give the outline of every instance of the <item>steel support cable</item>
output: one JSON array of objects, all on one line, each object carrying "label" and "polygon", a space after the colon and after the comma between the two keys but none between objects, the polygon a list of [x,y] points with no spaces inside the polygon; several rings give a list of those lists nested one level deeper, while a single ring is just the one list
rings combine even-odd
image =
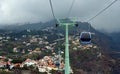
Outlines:
[{"label": "steel support cable", "polygon": [[92,20],[102,13],[115,3],[115,2],[119,0],[114,0],[113,2],[109,4],[109,5],[99,12],[93,17],[88,20],[87,22],[91,21]]},{"label": "steel support cable", "polygon": [[53,8],[52,2],[53,1],[49,0],[50,5],[52,14],[54,19],[55,21],[56,19]]},{"label": "steel support cable", "polygon": [[69,18],[71,12],[74,4],[75,2],[75,0],[73,0],[68,12],[67,18]]},{"label": "steel support cable", "polygon": [[[88,24],[88,31],[90,31],[91,25],[90,21],[89,23],[88,21],[89,26]],[[105,6],[109,1],[111,0],[109,0],[105,2]]]},{"label": "steel support cable", "polygon": [[[88,22],[89,22],[98,16],[106,10],[111,6],[117,1],[119,0],[115,0],[106,7],[99,12],[94,16],[87,21]],[[90,22],[89,25],[90,23],[88,30],[89,32],[90,30],[91,26]]]}]

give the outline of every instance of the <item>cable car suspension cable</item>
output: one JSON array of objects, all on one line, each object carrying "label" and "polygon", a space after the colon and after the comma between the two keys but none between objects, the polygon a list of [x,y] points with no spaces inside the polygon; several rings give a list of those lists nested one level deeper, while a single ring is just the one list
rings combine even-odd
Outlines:
[{"label": "cable car suspension cable", "polygon": [[119,0],[115,0],[106,7],[99,12],[94,16],[87,21],[89,23],[88,30],[89,32],[91,27],[90,21],[92,20],[101,14],[111,6],[117,1]]},{"label": "cable car suspension cable", "polygon": [[119,0],[114,0],[114,1],[102,10],[99,12],[94,16],[87,21],[88,22],[92,20],[102,13],[115,3],[115,2]]},{"label": "cable car suspension cable", "polygon": [[67,17],[69,18],[71,12],[74,4],[75,2],[75,0],[73,0],[68,12],[68,16]]},{"label": "cable car suspension cable", "polygon": [[56,20],[56,19],[53,8],[52,1],[50,0],[49,1],[52,13],[54,20]]}]

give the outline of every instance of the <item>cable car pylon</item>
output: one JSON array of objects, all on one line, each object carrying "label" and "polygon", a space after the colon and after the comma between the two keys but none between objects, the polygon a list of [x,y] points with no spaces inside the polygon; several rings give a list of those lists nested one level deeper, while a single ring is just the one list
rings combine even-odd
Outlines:
[{"label": "cable car pylon", "polygon": [[69,31],[69,26],[78,26],[77,23],[69,19],[57,19],[58,23],[57,25],[56,23],[57,27],[60,26],[64,26],[65,28],[65,33],[66,31],[65,36],[65,74],[70,74],[70,67],[69,54],[69,38],[68,40],[69,35],[68,37]]}]

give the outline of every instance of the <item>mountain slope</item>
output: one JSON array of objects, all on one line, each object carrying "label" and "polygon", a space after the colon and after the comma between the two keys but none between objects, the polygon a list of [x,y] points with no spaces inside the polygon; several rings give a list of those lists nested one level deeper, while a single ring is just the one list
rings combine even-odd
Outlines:
[{"label": "mountain slope", "polygon": [[[22,25],[13,25],[9,26],[11,25],[7,26],[3,26],[5,27],[1,29],[10,30],[12,30],[16,32],[16,31],[20,31],[28,29],[33,30],[40,30],[44,29],[48,27],[52,27],[57,30],[54,32],[59,32],[57,31],[64,33],[65,33],[65,31],[63,27],[62,28],[60,27],[56,28],[55,25],[55,21],[54,20],[44,23],[39,22],[41,23],[29,23]],[[102,47],[107,50],[118,49],[118,47],[114,46],[116,38],[118,41],[119,36],[117,39],[116,36],[113,35],[112,37],[106,34],[100,32],[96,30],[91,26],[90,31],[91,32],[96,34],[91,37],[93,37],[92,40],[93,38],[93,43],[94,43]],[[85,22],[78,22],[78,25],[80,26],[76,27],[72,27],[74,28],[70,27],[70,31],[69,34],[71,35],[75,35],[76,33],[78,37],[79,35],[82,31],[88,31],[88,28],[90,24]]]},{"label": "mountain slope", "polygon": [[[74,39],[76,39],[78,37],[79,38],[79,35],[82,31],[87,31],[88,30],[89,23],[86,23],[86,22],[78,22],[79,25],[78,27],[70,27],[69,33],[70,37],[73,37],[72,40],[70,41],[70,63],[71,63],[71,66],[75,74],[85,74],[88,73],[88,74],[110,74],[112,71],[113,70],[113,67],[115,69],[116,72],[116,69],[117,69],[117,71],[119,71],[119,69],[118,68],[119,66],[115,67],[116,64],[117,64],[118,62],[116,63],[116,60],[115,60],[109,57],[106,53],[106,52],[110,52],[110,50],[112,50],[114,48],[113,45],[114,45],[114,43],[111,37],[96,30],[91,26],[90,32],[92,32],[92,33],[96,33],[92,35],[92,43],[93,43],[93,46],[92,47],[88,45],[88,46],[85,46],[84,45],[82,46],[82,45],[80,45],[79,41],[78,41],[78,45],[77,46],[74,46],[73,44],[71,44],[73,40],[74,41]],[[47,36],[47,39],[44,39],[49,42],[49,44],[54,44],[55,41],[54,40],[57,40],[58,37],[57,37],[58,34],[61,33],[64,35],[62,37],[64,37],[65,31],[63,27],[61,28],[61,27],[55,28],[54,21],[53,22],[42,23],[41,25],[40,23],[28,24],[27,25],[25,24],[25,25],[21,25],[21,26],[17,27],[16,26],[14,28],[11,28],[11,30],[19,30],[19,32],[16,33],[16,32],[10,33],[12,35],[18,38],[23,36],[22,35],[28,35],[28,36],[31,35],[34,36],[34,35],[40,35],[40,37],[44,37],[44,36]],[[38,43],[36,43],[30,46],[29,48],[32,48],[33,51],[37,47],[41,46]],[[61,45],[63,45],[62,47],[60,47],[64,51],[64,39],[63,42],[61,42]],[[27,30],[26,29],[32,29],[31,32],[27,32]],[[77,50],[73,50],[73,47],[77,47],[78,49]],[[14,40],[12,44],[9,45],[9,46],[13,46],[12,44],[15,44],[15,41]],[[6,47],[6,44],[4,44],[5,47],[6,49],[9,43],[8,42]],[[49,52],[45,52],[45,54],[49,54],[50,55],[51,52],[49,53]],[[55,46],[56,48],[53,49],[58,49],[58,47],[59,45]],[[28,38],[26,38],[26,41],[29,41],[29,37]],[[18,46],[24,48],[24,45],[21,46]],[[57,50],[52,50],[57,52]],[[17,43],[21,45],[20,43]],[[89,49],[88,49],[88,46],[89,46]],[[18,42],[20,42],[19,40]],[[44,48],[45,46],[43,46]],[[34,47],[33,49],[32,47]],[[2,51],[4,51],[3,49]],[[12,53],[11,55],[13,55]],[[10,49],[10,47],[9,48]]]}]

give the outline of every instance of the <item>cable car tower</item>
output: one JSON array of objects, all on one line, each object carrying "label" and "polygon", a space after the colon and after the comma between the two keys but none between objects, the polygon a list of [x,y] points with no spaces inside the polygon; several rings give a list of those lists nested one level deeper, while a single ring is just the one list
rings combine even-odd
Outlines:
[{"label": "cable car tower", "polygon": [[66,31],[65,36],[65,40],[66,38],[65,43],[65,74],[70,74],[70,68],[69,55],[69,42],[68,38],[69,30],[69,26],[78,26],[76,22],[70,19],[66,19],[68,18],[64,19],[57,19],[58,23],[57,25],[56,23],[57,28],[59,26],[64,26],[65,28],[65,33]]},{"label": "cable car tower", "polygon": [[[64,34],[66,35],[65,38],[66,39],[65,42],[65,68],[64,71],[65,69],[65,74],[70,74],[70,67],[69,54],[69,43],[68,36],[69,30],[69,26],[77,26],[79,25],[75,22],[75,18],[74,20],[68,19],[70,18],[67,18],[63,19],[57,19],[58,24],[57,22],[56,27],[60,26],[64,26],[65,28],[66,33]],[[52,13],[54,20],[56,20],[55,14],[54,13],[52,4],[52,0],[49,0],[50,5]],[[74,0],[73,1],[69,11],[68,16],[69,16],[73,6],[74,2]],[[55,22],[56,24],[56,21]]]}]

